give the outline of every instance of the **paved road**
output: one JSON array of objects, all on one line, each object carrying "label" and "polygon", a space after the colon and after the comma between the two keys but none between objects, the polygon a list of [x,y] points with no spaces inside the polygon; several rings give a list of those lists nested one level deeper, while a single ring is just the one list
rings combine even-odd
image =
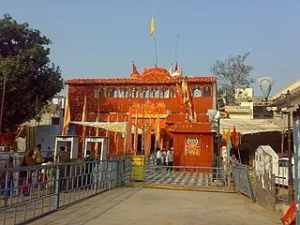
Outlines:
[{"label": "paved road", "polygon": [[140,188],[119,188],[99,195],[59,211],[35,221],[32,225],[95,225],[103,224],[108,225],[133,225],[137,224],[150,225],[206,225],[210,224],[219,225],[254,225],[258,224],[269,225],[280,225],[281,223],[279,219],[281,215],[278,213],[266,211],[256,204],[252,204],[246,197],[234,194],[169,190]]}]

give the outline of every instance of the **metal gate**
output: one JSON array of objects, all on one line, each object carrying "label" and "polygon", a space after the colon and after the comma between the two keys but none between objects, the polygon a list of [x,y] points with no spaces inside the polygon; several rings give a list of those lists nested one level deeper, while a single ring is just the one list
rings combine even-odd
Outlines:
[{"label": "metal gate", "polygon": [[232,169],[235,183],[237,191],[243,194],[248,196],[251,200],[253,202],[255,201],[255,197],[251,180],[249,168],[247,165],[239,164],[234,166],[233,165]]}]

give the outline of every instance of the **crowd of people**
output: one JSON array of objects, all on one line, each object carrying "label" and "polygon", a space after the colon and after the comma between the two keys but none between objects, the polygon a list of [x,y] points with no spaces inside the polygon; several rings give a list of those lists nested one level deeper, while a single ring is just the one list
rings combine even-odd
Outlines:
[{"label": "crowd of people", "polygon": [[[29,169],[29,167],[38,166],[44,166],[53,164],[54,162],[63,164],[60,166],[61,175],[60,173],[61,181],[61,189],[66,189],[68,178],[71,174],[71,165],[63,165],[64,163],[71,163],[70,154],[66,147],[62,146],[57,153],[56,158],[54,155],[54,151],[50,151],[50,153],[44,158],[41,151],[42,147],[39,143],[34,150],[29,151],[25,153],[19,164],[15,163],[14,156],[14,152],[12,149],[9,153],[3,168],[7,169],[17,167],[19,166],[18,173],[14,172],[11,170],[0,170],[0,199],[4,200],[4,205],[8,204],[7,203],[7,199],[12,195],[14,189],[18,187],[21,194],[25,196],[30,194],[30,190],[33,185],[39,184],[41,188],[54,188],[54,182],[56,174],[56,168],[48,167],[42,167],[39,169]],[[84,179],[87,186],[92,183],[92,174],[93,167],[92,163],[86,163],[84,170],[87,175]],[[91,156],[90,151],[87,151],[86,157],[84,159],[85,162],[93,161],[95,159]]]}]

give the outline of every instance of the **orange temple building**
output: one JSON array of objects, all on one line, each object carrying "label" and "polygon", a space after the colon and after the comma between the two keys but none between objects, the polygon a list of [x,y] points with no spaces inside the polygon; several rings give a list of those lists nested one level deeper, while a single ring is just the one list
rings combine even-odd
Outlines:
[{"label": "orange temple building", "polygon": [[[101,79],[74,79],[66,81],[69,87],[68,92],[71,125],[69,131],[74,135],[83,136],[106,136],[110,138],[109,155],[126,153],[148,155],[155,152],[156,147],[167,149],[173,146],[174,154],[174,164],[178,166],[211,166],[213,151],[213,134],[207,113],[207,109],[216,109],[216,77],[182,77],[177,65],[173,74],[162,68],[155,68],[145,69],[141,75],[133,64],[133,71],[129,78]],[[91,149],[92,153],[96,155],[95,149]]]}]

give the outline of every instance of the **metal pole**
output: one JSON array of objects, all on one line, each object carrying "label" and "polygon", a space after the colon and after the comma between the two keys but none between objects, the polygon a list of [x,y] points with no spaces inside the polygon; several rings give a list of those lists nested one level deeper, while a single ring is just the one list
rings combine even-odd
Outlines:
[{"label": "metal pole", "polygon": [[144,102],[142,106],[143,108],[142,107],[143,111],[143,122],[142,133],[141,148],[141,155],[145,154],[144,153],[144,132],[145,128],[144,115]]},{"label": "metal pole", "polygon": [[2,134],[2,122],[3,118],[4,104],[5,99],[6,85],[6,79],[7,81],[6,76],[6,74],[4,74],[3,87],[2,98],[1,105],[0,120],[0,134]]},{"label": "metal pole", "polygon": [[[291,113],[292,112],[288,111],[288,188],[289,200],[292,201],[294,200],[294,196],[293,179],[292,163],[292,159],[291,138]],[[287,97],[287,108],[288,110],[291,105],[290,101],[290,91],[288,90],[286,95]]]},{"label": "metal pole", "polygon": [[218,148],[218,153],[221,157],[222,156],[220,148],[221,144],[221,139],[220,124],[220,116],[218,119],[218,146],[217,144]]}]

